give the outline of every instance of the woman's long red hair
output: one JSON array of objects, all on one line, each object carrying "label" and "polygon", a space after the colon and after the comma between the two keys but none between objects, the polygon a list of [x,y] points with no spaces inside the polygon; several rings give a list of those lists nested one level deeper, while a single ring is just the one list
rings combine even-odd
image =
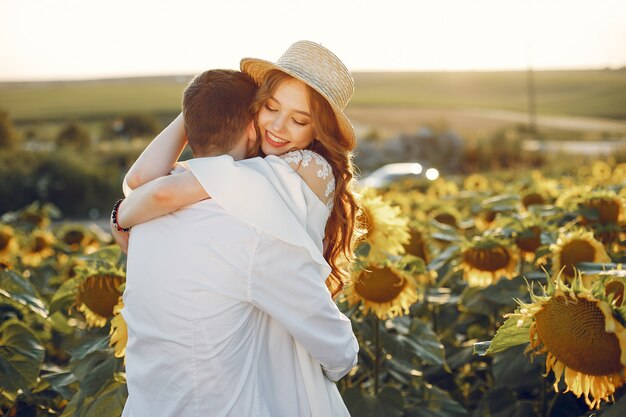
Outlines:
[{"label": "woman's long red hair", "polygon": [[[325,237],[326,243],[323,255],[333,271],[326,280],[326,285],[334,298],[340,293],[350,276],[350,265],[354,258],[354,252],[355,232],[358,228],[357,219],[358,205],[351,190],[354,176],[354,166],[352,162],[352,152],[354,145],[352,141],[342,135],[339,129],[335,115],[328,101],[308,85],[309,97],[312,118],[315,130],[315,139],[308,148],[324,157],[328,161],[332,168],[335,181],[335,189],[333,197],[333,207],[325,228]],[[268,73],[257,93],[251,110],[256,114],[270,97],[281,82],[286,79],[291,78],[288,74],[278,70],[273,70]]]}]

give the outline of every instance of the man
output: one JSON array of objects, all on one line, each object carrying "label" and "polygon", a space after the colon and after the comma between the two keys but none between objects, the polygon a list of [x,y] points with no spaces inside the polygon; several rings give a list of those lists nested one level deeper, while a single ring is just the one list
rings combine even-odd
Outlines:
[{"label": "man", "polygon": [[[348,319],[340,313],[326,289],[319,262],[313,260],[306,248],[288,243],[233,217],[212,200],[206,200],[151,221],[135,226],[130,240],[123,315],[128,325],[128,339],[126,361],[129,396],[123,415],[136,417],[179,416],[304,416],[309,408],[297,362],[290,347],[282,345],[293,336],[322,366],[330,379],[337,380],[354,367],[358,346]],[[188,138],[195,157],[214,156],[225,153],[235,159],[242,159],[256,144],[256,134],[247,109],[254,93],[253,84],[245,75],[234,71],[209,71],[195,78],[186,90],[183,104]],[[276,347],[284,356],[269,355],[269,336],[281,342]],[[213,102],[219,102],[219,106],[210,106],[211,113],[198,115]],[[271,358],[284,358],[284,363],[264,363]],[[276,404],[276,389],[283,395],[281,404]],[[281,375],[280,381],[271,375],[273,371]]]}]

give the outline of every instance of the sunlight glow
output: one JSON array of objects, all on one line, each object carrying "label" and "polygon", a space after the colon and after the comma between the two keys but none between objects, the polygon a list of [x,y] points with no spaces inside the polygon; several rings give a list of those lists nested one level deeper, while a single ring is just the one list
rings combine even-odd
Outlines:
[{"label": "sunlight glow", "polygon": [[94,2],[87,0],[0,0],[0,80],[85,78],[133,75],[190,74],[209,68],[237,68],[240,59],[247,55],[275,61],[285,49],[296,40],[307,39],[319,42],[333,50],[352,71],[464,70],[546,68],[616,68],[626,65],[626,2],[619,0],[555,0],[551,1],[527,0],[443,0],[438,2],[419,0],[361,1],[358,8],[350,1],[321,0],[316,3],[284,0],[275,0],[270,3],[248,0],[228,2],[211,2],[204,0],[165,0],[157,4],[147,0]]}]

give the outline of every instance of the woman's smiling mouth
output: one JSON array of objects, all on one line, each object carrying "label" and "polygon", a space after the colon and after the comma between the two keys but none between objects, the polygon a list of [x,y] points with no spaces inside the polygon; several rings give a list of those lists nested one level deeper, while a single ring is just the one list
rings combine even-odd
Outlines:
[{"label": "woman's smiling mouth", "polygon": [[265,137],[267,141],[271,145],[275,147],[281,147],[289,143],[289,141],[284,140],[280,138],[279,138],[267,130],[266,133]]}]

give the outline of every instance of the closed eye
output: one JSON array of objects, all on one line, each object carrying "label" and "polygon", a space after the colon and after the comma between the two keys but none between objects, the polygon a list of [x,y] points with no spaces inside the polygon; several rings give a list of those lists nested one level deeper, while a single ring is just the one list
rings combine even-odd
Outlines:
[{"label": "closed eye", "polygon": [[272,112],[276,112],[277,110],[277,109],[270,106],[269,104],[265,103],[264,106],[268,111]]}]

